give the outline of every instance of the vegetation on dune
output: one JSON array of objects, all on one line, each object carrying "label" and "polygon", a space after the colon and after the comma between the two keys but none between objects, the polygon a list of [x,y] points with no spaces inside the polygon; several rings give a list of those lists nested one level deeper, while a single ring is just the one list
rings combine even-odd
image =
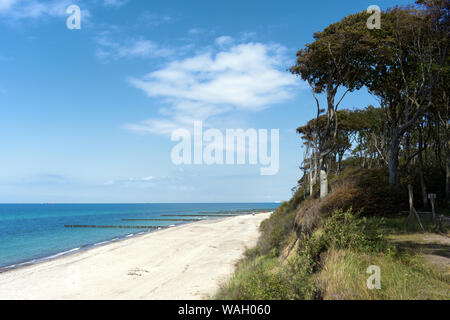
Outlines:
[{"label": "vegetation on dune", "polygon": [[[261,236],[256,247],[248,250],[244,259],[239,262],[235,275],[217,293],[218,299],[450,299],[450,272],[440,269],[426,261],[424,253],[435,257],[436,247],[444,253],[440,257],[449,257],[448,233],[435,221],[423,222],[426,231],[440,233],[446,243],[430,246],[422,244],[426,236],[418,234],[407,234],[404,230],[406,216],[400,216],[401,212],[409,209],[408,185],[414,185],[414,206],[428,208],[428,193],[437,194],[439,214],[449,211],[450,190],[449,66],[448,47],[450,2],[446,0],[418,0],[414,6],[392,8],[381,13],[382,28],[371,30],[366,25],[369,14],[365,12],[351,15],[314,34],[314,41],[298,52],[296,65],[289,70],[309,83],[316,103],[317,117],[297,129],[306,148],[301,168],[303,175],[293,190],[293,198],[278,208],[271,217],[261,224]],[[378,98],[381,104],[379,108],[371,106],[358,110],[340,110],[339,106],[347,94],[363,87]],[[370,290],[366,283],[368,266],[378,266],[381,271],[381,290]],[[323,93],[327,104],[322,108],[319,97]]]},{"label": "vegetation on dune", "polygon": [[[345,194],[349,204],[358,203],[352,194],[357,198],[360,193],[365,191],[364,185],[354,182],[356,193],[347,193],[348,184],[336,179],[336,185],[331,193],[324,199],[303,199],[303,190],[300,188],[289,202],[283,203],[272,216],[261,224],[261,236],[256,247],[247,250],[245,256],[238,264],[234,276],[222,286],[217,294],[216,299],[271,300],[318,299],[450,299],[450,275],[439,271],[424,260],[421,249],[414,246],[400,246],[393,240],[408,235],[404,230],[405,216],[373,216],[364,213],[364,205],[344,210],[337,208],[343,204],[335,201],[337,194]],[[378,265],[382,271],[381,281],[382,285],[381,290],[369,290],[366,284],[368,276],[366,269],[372,265]],[[352,174],[356,170],[350,168],[343,172],[344,176]],[[379,178],[381,182],[387,178],[387,173]],[[380,198],[371,198],[371,201],[382,202]],[[427,231],[433,232],[431,223]],[[370,177],[370,171],[366,170]]]}]

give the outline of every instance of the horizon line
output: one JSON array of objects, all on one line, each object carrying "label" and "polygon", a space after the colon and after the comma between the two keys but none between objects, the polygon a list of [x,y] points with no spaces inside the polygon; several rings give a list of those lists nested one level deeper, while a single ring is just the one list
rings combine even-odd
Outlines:
[{"label": "horizon line", "polygon": [[282,201],[272,201],[250,202],[79,202],[75,203],[67,202],[34,202],[12,203],[14,202],[8,203],[9,202],[0,203],[0,205],[83,205],[92,204],[96,205],[109,204],[257,204],[261,203],[274,204],[278,204],[286,201]]}]

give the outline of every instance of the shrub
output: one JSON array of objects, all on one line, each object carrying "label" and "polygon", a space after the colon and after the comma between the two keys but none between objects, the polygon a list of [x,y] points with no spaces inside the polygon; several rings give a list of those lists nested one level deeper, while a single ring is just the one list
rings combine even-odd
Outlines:
[{"label": "shrub", "polygon": [[314,279],[311,275],[312,270],[311,265],[311,261],[305,256],[295,255],[288,260],[286,264],[279,266],[279,261],[274,255],[274,251],[267,255],[251,260],[243,260],[239,265],[235,274],[228,284],[220,289],[217,298],[222,299],[245,300],[298,300],[311,299],[317,295],[317,290],[315,286]]},{"label": "shrub", "polygon": [[389,189],[388,178],[388,172],[384,169],[361,169],[349,168],[344,171],[338,176],[330,176],[330,183],[331,193],[324,199],[323,212],[332,212],[338,209],[346,210],[352,207],[354,210],[362,212],[365,216],[382,215],[387,215],[395,213],[408,208],[407,187],[404,183],[395,190]]},{"label": "shrub", "polygon": [[351,249],[361,251],[366,251],[370,252],[377,251],[379,252],[387,249],[385,240],[382,233],[380,233],[382,221],[378,223],[374,222],[373,220],[369,223],[366,217],[361,218],[358,213],[354,213],[351,208],[346,211],[340,210],[335,211],[327,220],[324,226],[323,238],[322,240],[327,248],[340,249]]}]

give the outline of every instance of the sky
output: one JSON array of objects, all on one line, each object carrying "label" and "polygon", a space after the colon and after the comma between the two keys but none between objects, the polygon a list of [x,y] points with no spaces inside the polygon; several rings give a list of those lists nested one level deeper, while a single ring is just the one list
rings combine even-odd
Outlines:
[{"label": "sky", "polygon": [[[312,35],[349,14],[365,10],[371,5],[378,5],[381,9],[412,3],[408,1],[379,0],[368,2],[359,0],[275,1],[232,0],[152,1],[126,0],[0,0],[0,203],[108,203],[271,202],[288,200],[301,174],[299,168],[304,150],[295,129],[315,116],[315,105],[309,87],[286,70],[295,63],[296,52],[314,39]],[[205,130],[212,129],[225,133],[227,129],[262,130],[279,130],[279,170],[274,175],[260,175],[261,164],[246,163],[239,165],[174,164],[170,155],[178,142],[171,139],[176,129],[193,130],[194,121],[201,121]],[[378,104],[377,100],[364,90],[347,95],[340,107],[352,109]],[[66,22],[71,15],[65,9],[76,4],[81,10],[81,29],[69,29]]]}]

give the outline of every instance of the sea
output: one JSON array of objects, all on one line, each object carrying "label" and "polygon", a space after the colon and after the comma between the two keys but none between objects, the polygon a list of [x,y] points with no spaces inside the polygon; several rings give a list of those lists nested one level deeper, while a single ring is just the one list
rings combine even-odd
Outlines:
[{"label": "sea", "polygon": [[[0,204],[0,273],[13,269],[53,259],[117,241],[151,232],[157,232],[165,228],[192,222],[197,219],[218,219],[231,215],[241,215],[259,212],[274,211],[280,203],[246,203],[182,204],[175,204]],[[150,221],[152,218],[159,221]]]}]

